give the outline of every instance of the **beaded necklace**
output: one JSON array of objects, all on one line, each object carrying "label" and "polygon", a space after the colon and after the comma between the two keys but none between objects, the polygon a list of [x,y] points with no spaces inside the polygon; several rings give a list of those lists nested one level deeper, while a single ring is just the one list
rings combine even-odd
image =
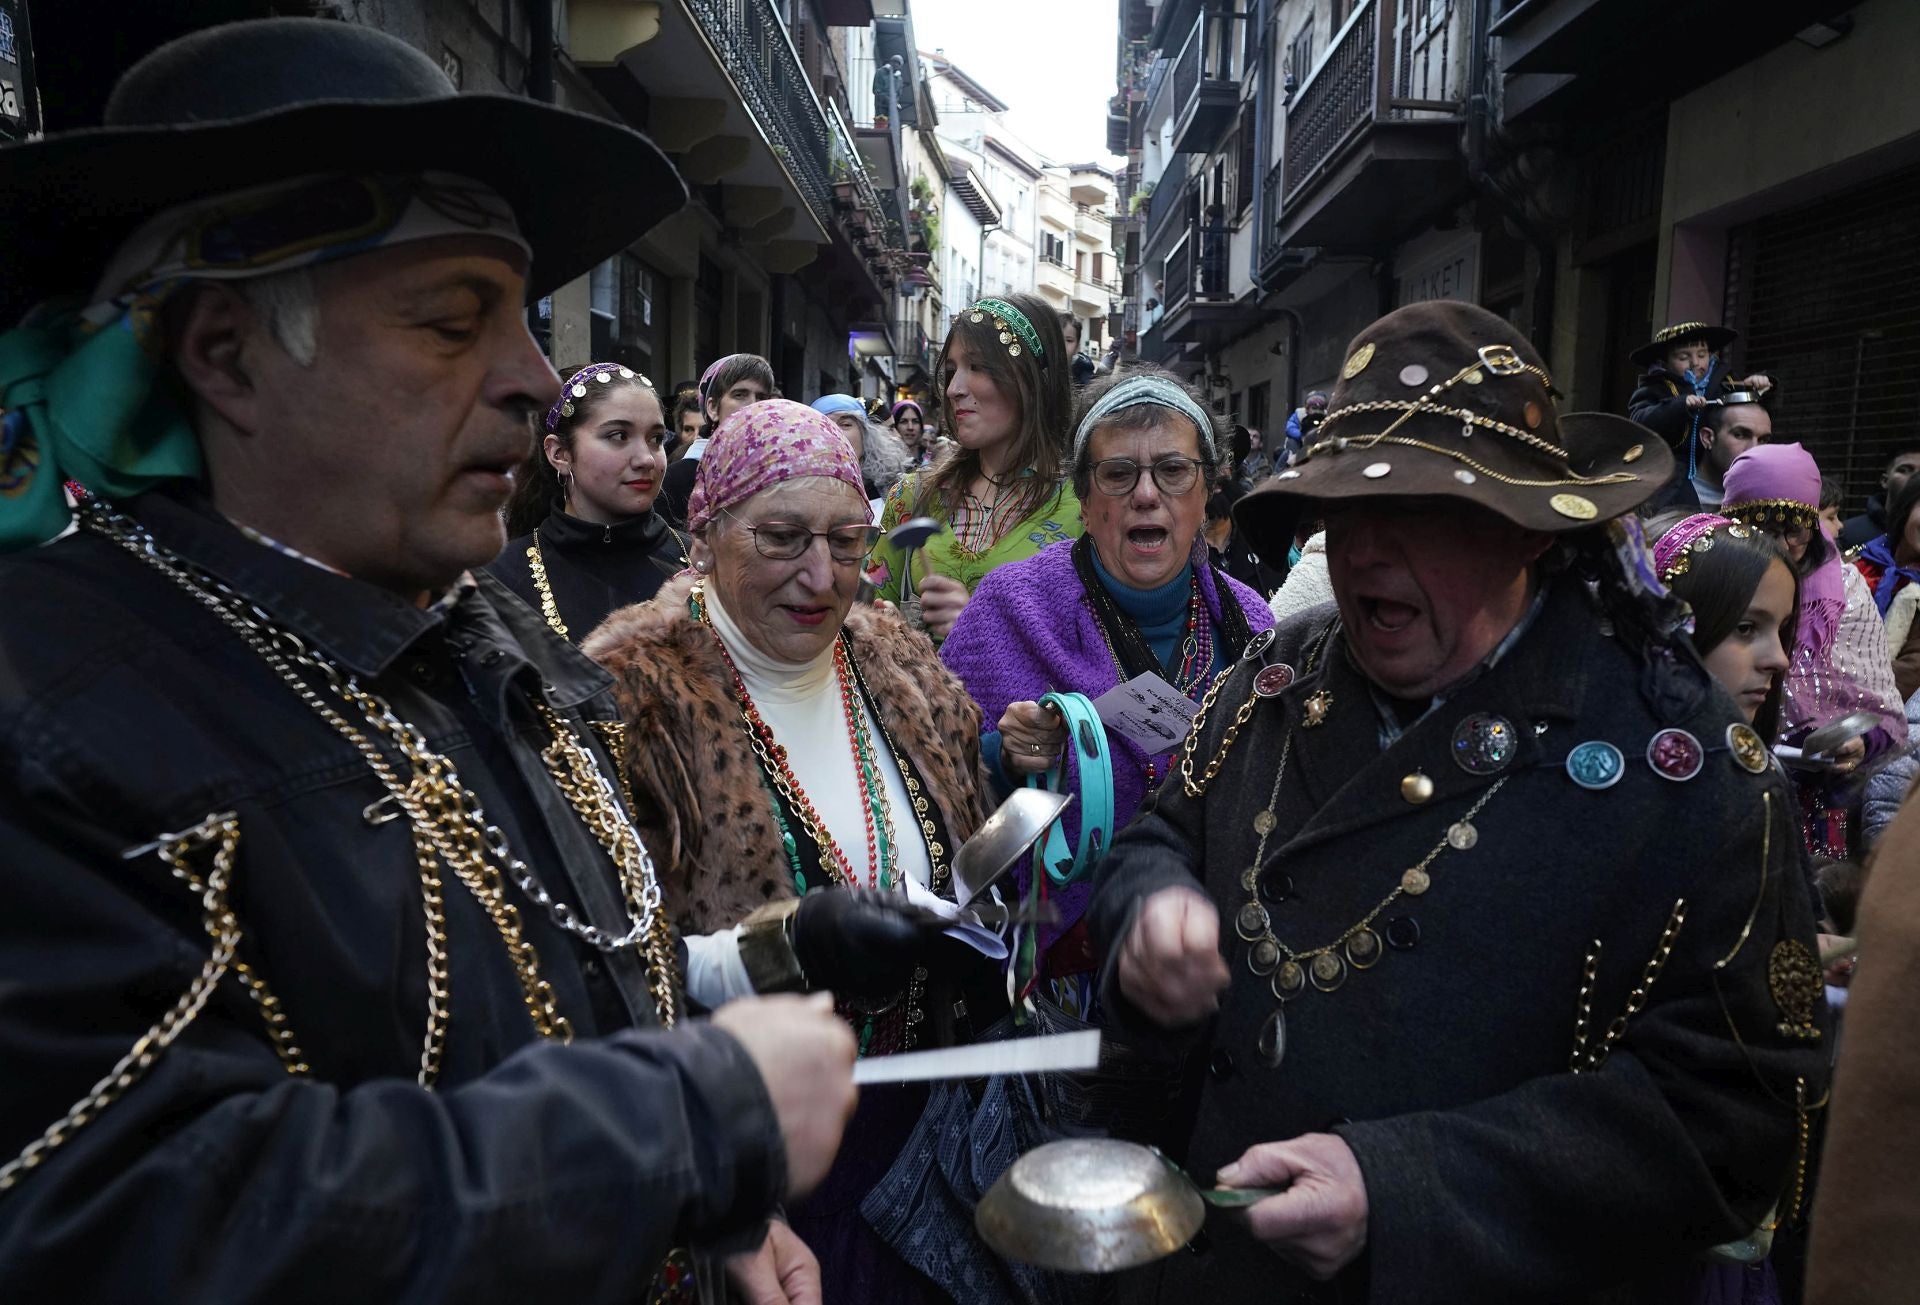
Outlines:
[{"label": "beaded necklace", "polygon": [[[708,630],[727,665],[750,744],[767,781],[791,807],[800,824],[819,849],[823,867],[830,877],[847,886],[857,886],[858,871],[829,831],[792,770],[787,749],[777,739],[755,705],[735,662],[708,616],[703,583],[696,584],[689,599],[692,613]],[[897,848],[891,808],[862,710],[853,692],[853,677],[843,637],[836,640],[833,653],[836,678],[855,755],[857,776],[864,815],[869,887],[892,888]],[[776,800],[775,813],[798,892],[806,892],[795,841]]]}]

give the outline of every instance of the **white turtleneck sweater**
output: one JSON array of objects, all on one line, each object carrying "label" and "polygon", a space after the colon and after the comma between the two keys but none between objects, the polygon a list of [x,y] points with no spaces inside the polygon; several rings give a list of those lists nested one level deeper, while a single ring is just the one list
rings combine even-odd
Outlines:
[{"label": "white turtleneck sweater", "polygon": [[[708,614],[760,715],[786,751],[791,771],[828,832],[852,864],[857,884],[866,885],[874,871],[867,852],[866,814],[854,746],[835,669],[832,644],[810,661],[788,663],[760,651],[726,610],[711,584],[705,590]],[[903,874],[919,888],[927,887],[932,873],[927,847],[898,766],[878,725],[855,689],[854,702],[862,714],[883,781],[894,830],[893,883],[900,886]],[[706,1006],[752,994],[738,956],[738,927],[722,933],[688,938],[687,991]],[[806,835],[796,824],[796,838]]]}]

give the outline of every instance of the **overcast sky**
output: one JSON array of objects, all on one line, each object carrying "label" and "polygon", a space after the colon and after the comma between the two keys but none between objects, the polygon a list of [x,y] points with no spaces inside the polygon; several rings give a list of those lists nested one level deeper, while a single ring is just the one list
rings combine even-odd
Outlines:
[{"label": "overcast sky", "polygon": [[914,34],[921,49],[930,52],[944,48],[947,57],[1010,108],[1007,119],[1020,138],[1060,163],[1094,161],[1118,165],[1106,149],[1106,106],[1115,91],[1116,0],[911,0]]}]

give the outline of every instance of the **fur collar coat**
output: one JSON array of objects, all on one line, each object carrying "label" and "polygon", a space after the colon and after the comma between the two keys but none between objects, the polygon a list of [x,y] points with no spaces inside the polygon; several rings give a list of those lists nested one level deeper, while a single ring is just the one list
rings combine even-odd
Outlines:
[{"label": "fur collar coat", "polygon": [[[744,729],[728,669],[710,630],[691,617],[688,600],[694,577],[684,575],[667,583],[651,601],[614,611],[582,647],[615,677],[617,698],[629,726],[628,766],[640,831],[656,861],[670,917],[686,932],[703,933],[733,926],[766,901],[794,896],[790,868],[768,794]],[[883,729],[912,764],[930,800],[937,841],[946,845],[933,859],[944,862],[986,817],[989,790],[980,752],[980,712],[958,680],[942,666],[925,634],[912,629],[890,608],[855,606],[844,627]],[[896,812],[899,830],[912,830],[917,822]]]}]

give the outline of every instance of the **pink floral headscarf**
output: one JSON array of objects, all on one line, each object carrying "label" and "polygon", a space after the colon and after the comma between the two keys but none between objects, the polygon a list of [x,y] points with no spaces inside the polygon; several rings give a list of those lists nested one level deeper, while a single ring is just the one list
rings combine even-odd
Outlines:
[{"label": "pink floral headscarf", "polygon": [[720,423],[699,463],[697,477],[688,502],[688,528],[700,532],[718,513],[742,503],[768,487],[793,479],[814,476],[839,480],[856,491],[863,503],[867,496],[852,445],[832,419],[803,404],[783,399],[771,399],[740,408]]}]

